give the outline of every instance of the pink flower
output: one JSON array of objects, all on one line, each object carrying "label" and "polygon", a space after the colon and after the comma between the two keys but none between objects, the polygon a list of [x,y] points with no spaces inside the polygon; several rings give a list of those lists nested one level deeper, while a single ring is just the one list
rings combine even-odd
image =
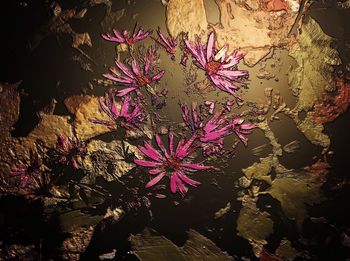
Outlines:
[{"label": "pink flower", "polygon": [[148,31],[144,32],[143,28],[140,28],[136,34],[134,31],[131,37],[130,34],[127,30],[122,30],[124,31],[120,32],[115,29],[113,29],[113,32],[114,36],[111,36],[111,35],[107,33],[105,34],[101,34],[101,37],[106,40],[109,41],[119,43],[123,43],[129,45],[133,45],[135,42],[140,41],[146,38],[153,33],[151,32],[153,31]]},{"label": "pink flower", "polygon": [[147,172],[151,175],[157,175],[146,184],[146,188],[150,187],[156,184],[166,176],[170,177],[170,188],[172,193],[176,193],[178,190],[183,196],[187,190],[186,185],[196,186],[200,184],[200,182],[191,179],[185,174],[212,168],[211,166],[207,166],[197,163],[191,163],[188,158],[198,146],[193,142],[197,139],[197,135],[195,133],[187,142],[185,136],[180,140],[176,148],[174,145],[174,135],[171,130],[168,135],[169,149],[166,149],[159,135],[156,135],[156,141],[158,149],[154,148],[145,141],[144,146],[139,146],[139,150],[150,159],[148,160],[142,159],[135,159],[134,161],[137,165],[149,168],[151,169]]},{"label": "pink flower", "polygon": [[28,163],[26,165],[19,168],[15,168],[11,170],[10,175],[10,176],[18,178],[19,184],[20,187],[28,189],[28,191],[32,192],[39,184],[41,180],[41,173],[40,166],[41,168],[41,163],[39,160],[37,153],[30,151],[30,159]]},{"label": "pink flower", "polygon": [[[191,129],[193,133],[197,132],[200,140],[202,144],[203,151],[205,155],[210,155],[221,150],[217,150],[217,148],[221,149],[222,149],[224,136],[225,137],[232,134],[236,134],[246,147],[247,146],[248,138],[244,136],[250,134],[255,127],[255,125],[250,123],[244,123],[243,124],[244,120],[238,117],[229,117],[224,115],[225,111],[224,108],[214,114],[210,119],[205,122],[205,117],[198,112],[197,108],[195,103],[192,103],[191,112],[189,108],[185,103],[181,105],[183,119],[186,125]],[[217,147],[216,149],[212,146]]]},{"label": "pink flower", "polygon": [[142,106],[133,102],[129,96],[125,96],[122,102],[122,106],[117,106],[114,97],[113,93],[105,93],[103,104],[99,98],[99,106],[101,111],[109,117],[109,120],[95,119],[89,119],[91,122],[107,126],[112,129],[116,129],[120,126],[127,128],[131,128],[139,126],[142,122],[144,120],[145,116],[142,110]]},{"label": "pink flower", "polygon": [[59,163],[66,165],[72,164],[73,168],[78,169],[80,164],[81,158],[85,156],[86,152],[86,148],[85,143],[81,142],[80,142],[75,138],[69,138],[62,135],[60,135],[57,139],[56,145],[56,149],[59,154],[59,160],[58,158]]},{"label": "pink flower", "polygon": [[200,130],[200,141],[206,143],[213,142],[222,144],[223,140],[222,138],[232,133],[232,126],[226,116],[223,116],[224,111],[223,109],[216,113],[206,122],[204,122],[205,118],[201,113],[199,113],[197,108],[196,103],[192,103],[191,112],[189,108],[185,103],[181,105],[182,112],[182,116],[185,123],[189,128],[191,128],[193,133]]},{"label": "pink flower", "polygon": [[217,51],[215,44],[215,35],[213,31],[208,38],[207,46],[202,45],[198,36],[194,43],[185,40],[186,47],[196,61],[196,66],[205,71],[207,75],[210,79],[219,89],[223,91],[231,94],[240,99],[240,98],[236,92],[240,87],[233,82],[242,82],[243,77],[247,77],[249,73],[245,70],[237,70],[236,66],[243,57],[243,55],[237,53],[237,50],[234,50],[231,55],[227,55],[227,45],[226,45]]},{"label": "pink flower", "polygon": [[47,195],[48,191],[49,191],[50,177],[45,171],[45,165],[43,165],[37,153],[31,150],[30,149],[29,161],[27,162],[21,167],[12,169],[9,175],[17,179],[19,188],[21,188],[20,192],[24,192],[24,196],[29,199],[36,199],[39,197]]},{"label": "pink flower", "polygon": [[152,64],[153,56],[153,52],[151,48],[148,51],[143,70],[140,70],[139,66],[134,58],[132,61],[131,69],[116,59],[115,63],[120,71],[119,73],[115,67],[111,67],[110,70],[113,74],[104,74],[103,76],[113,81],[124,84],[127,88],[118,91],[116,96],[124,96],[133,91],[134,91],[143,86],[146,86],[147,88],[151,88],[149,85],[160,80],[163,76],[165,72],[164,69],[152,76],[150,74]]},{"label": "pink flower", "polygon": [[158,39],[154,39],[156,42],[164,48],[166,52],[172,55],[172,58],[174,61],[175,57],[177,43],[175,39],[171,38],[167,38],[161,31],[159,27],[158,28],[157,33],[159,37]]}]

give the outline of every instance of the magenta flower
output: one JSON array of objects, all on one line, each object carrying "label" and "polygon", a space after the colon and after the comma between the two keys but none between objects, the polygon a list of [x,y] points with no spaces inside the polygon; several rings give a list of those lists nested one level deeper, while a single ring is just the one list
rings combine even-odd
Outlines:
[{"label": "magenta flower", "polygon": [[214,114],[209,120],[205,122],[205,117],[198,111],[195,103],[193,103],[190,111],[189,107],[185,104],[181,105],[183,119],[186,125],[191,129],[193,133],[199,133],[199,138],[202,144],[204,155],[211,155],[216,153],[222,150],[224,138],[225,137],[234,133],[235,133],[245,146],[247,146],[248,138],[244,136],[250,134],[255,127],[255,125],[248,123],[242,123],[245,121],[243,119],[236,117],[231,118],[224,115],[225,110],[224,108]]},{"label": "magenta flower", "polygon": [[205,71],[207,75],[210,79],[219,89],[223,91],[231,94],[240,99],[240,98],[236,92],[240,87],[233,82],[242,82],[243,77],[247,77],[249,73],[245,70],[237,70],[236,66],[243,57],[243,54],[238,54],[236,49],[231,55],[227,55],[227,45],[226,45],[217,51],[215,44],[215,35],[213,31],[208,38],[207,46],[202,45],[198,36],[194,44],[185,39],[185,43],[187,48],[196,62],[197,67]]},{"label": "magenta flower", "polygon": [[189,161],[189,157],[198,146],[193,142],[197,139],[197,134],[194,134],[187,142],[185,136],[180,140],[176,148],[174,145],[174,135],[171,130],[168,135],[169,150],[166,149],[159,135],[156,135],[156,142],[159,149],[154,148],[145,141],[144,146],[139,146],[139,150],[151,160],[139,159],[135,159],[134,161],[137,165],[149,168],[152,168],[147,172],[151,175],[155,175],[157,176],[146,184],[146,188],[150,187],[156,184],[166,176],[170,177],[170,188],[172,193],[176,193],[178,190],[183,196],[187,191],[185,184],[192,186],[196,186],[200,184],[200,182],[190,179],[185,173],[190,173],[211,168],[211,166],[207,166],[197,163],[192,163]]},{"label": "magenta flower", "polygon": [[99,106],[101,111],[109,117],[109,120],[98,119],[94,118],[89,120],[94,123],[104,125],[112,129],[117,129],[117,127],[121,126],[128,129],[132,128],[137,127],[141,124],[145,117],[145,116],[142,110],[142,106],[133,102],[129,96],[125,96],[122,102],[121,106],[117,106],[114,97],[113,93],[105,93],[103,104],[99,98]]},{"label": "magenta flower", "polygon": [[84,157],[86,153],[86,148],[85,143],[81,142],[80,142],[75,138],[69,138],[62,135],[60,135],[57,139],[56,145],[56,149],[59,154],[58,162],[62,164],[67,165],[72,164],[73,168],[78,169],[80,166],[79,162],[81,162],[82,157]]},{"label": "magenta flower", "polygon": [[101,34],[101,37],[106,40],[109,41],[119,43],[123,43],[129,45],[133,45],[135,42],[140,41],[146,38],[153,33],[151,32],[153,31],[148,31],[144,32],[143,28],[140,28],[137,33],[133,33],[131,37],[130,33],[126,30],[122,30],[124,31],[120,32],[115,29],[113,29],[113,32],[114,36],[111,36],[111,35],[107,33],[105,34]]},{"label": "magenta flower", "polygon": [[251,133],[256,126],[254,124],[250,123],[244,123],[244,119],[238,118],[236,118],[232,120],[232,123],[234,132],[246,147],[248,144],[248,138],[244,135],[248,135],[251,134]]},{"label": "magenta flower", "polygon": [[135,59],[132,60],[131,69],[116,59],[115,63],[120,71],[119,73],[115,67],[111,67],[110,70],[113,74],[104,74],[103,76],[113,81],[124,84],[127,88],[118,91],[116,96],[124,96],[131,92],[136,90],[145,85],[148,90],[152,89],[151,84],[160,80],[163,76],[165,72],[164,69],[152,76],[150,73],[152,64],[153,56],[153,52],[151,48],[150,48],[146,57],[144,67],[141,71]]},{"label": "magenta flower", "polygon": [[199,131],[200,135],[199,137],[201,142],[208,143],[213,142],[223,144],[223,137],[227,136],[233,132],[232,125],[229,121],[226,116],[223,116],[224,111],[223,109],[216,113],[205,123],[204,121],[205,119],[202,114],[198,112],[196,104],[192,102],[191,112],[189,108],[185,103],[181,105],[182,112],[182,116],[185,123],[191,129],[193,133]]},{"label": "magenta flower", "polygon": [[27,165],[17,168],[11,169],[10,176],[18,178],[19,184],[20,187],[28,189],[29,191],[34,190],[37,186],[41,179],[41,162],[40,162],[37,154],[32,151],[30,151],[30,159]]},{"label": "magenta flower", "polygon": [[167,38],[161,31],[159,27],[158,28],[157,33],[159,37],[160,38],[156,39],[153,38],[156,42],[164,48],[166,52],[172,55],[172,58],[174,61],[175,57],[177,43],[175,39],[171,38]]}]

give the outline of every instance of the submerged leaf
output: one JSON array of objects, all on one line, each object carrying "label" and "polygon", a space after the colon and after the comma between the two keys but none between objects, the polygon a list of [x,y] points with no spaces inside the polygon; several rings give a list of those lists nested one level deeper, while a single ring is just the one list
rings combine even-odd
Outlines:
[{"label": "submerged leaf", "polygon": [[263,246],[267,243],[266,239],[273,231],[273,222],[270,218],[268,213],[260,211],[252,201],[252,204],[246,204],[240,211],[239,216],[237,222],[237,228],[238,234],[249,241],[252,245],[254,249],[255,254],[258,256],[262,250]]},{"label": "submerged leaf", "polygon": [[272,183],[272,185],[268,192],[271,196],[280,201],[283,211],[289,219],[294,220],[300,229],[304,220],[308,215],[307,207],[321,202],[323,198],[321,191],[321,187],[324,181],[322,177],[316,176],[312,176],[308,173],[295,173],[292,175],[288,175],[288,176],[275,179]]},{"label": "submerged leaf", "polygon": [[[333,87],[333,66],[341,64],[337,51],[330,46],[334,39],[324,33],[318,23],[310,17],[308,21],[302,25],[301,33],[297,38],[298,44],[290,51],[290,55],[297,61],[297,68],[292,68],[289,72],[289,84],[294,94],[298,97],[296,110],[299,112],[304,111],[309,112],[314,106],[324,95],[326,91],[331,91]],[[314,144],[326,147],[330,146],[330,140],[328,136],[323,133],[323,125],[315,122],[308,112],[306,118],[302,121],[297,118],[294,119],[299,128],[310,141]]]},{"label": "submerged leaf", "polygon": [[143,261],[151,261],[155,260],[170,261],[176,260],[177,261],[199,261],[203,260],[214,261],[234,260],[229,255],[218,248],[212,241],[193,230],[188,231],[188,239],[183,247],[179,247],[166,238],[158,234],[156,231],[146,228],[141,234],[133,235],[128,239],[131,241],[132,248],[138,258]]}]

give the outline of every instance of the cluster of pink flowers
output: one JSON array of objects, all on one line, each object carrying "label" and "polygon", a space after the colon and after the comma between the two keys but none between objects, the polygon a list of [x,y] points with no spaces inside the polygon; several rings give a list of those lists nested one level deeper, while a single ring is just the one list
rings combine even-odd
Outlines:
[{"label": "cluster of pink flowers", "polygon": [[[208,114],[203,115],[194,103],[190,108],[185,104],[181,105],[183,120],[191,131],[191,137],[187,140],[184,134],[175,147],[175,139],[173,130],[168,132],[167,149],[159,135],[155,135],[156,148],[146,142],[138,148],[145,158],[133,160],[136,165],[151,169],[147,172],[154,177],[146,184],[147,188],[155,185],[165,178],[170,178],[170,189],[172,193],[178,192],[183,195],[188,191],[187,186],[196,186],[201,183],[190,178],[194,172],[215,169],[211,166],[206,166],[202,163],[192,163],[198,151],[202,150],[204,157],[214,154],[223,149],[224,138],[234,133],[246,146],[248,140],[246,136],[251,133],[255,126],[250,123],[245,123],[241,117],[228,115],[234,103],[233,101],[228,101],[221,110],[215,112],[216,100],[204,102],[208,109]],[[141,63],[135,58],[133,45],[139,41],[144,40],[150,36],[174,61],[178,44],[177,39],[165,36],[158,27],[156,38],[152,36],[152,31],[145,31],[141,28],[136,32],[130,33],[126,30],[121,31],[113,30],[113,35],[107,34],[102,34],[102,39],[120,44],[128,44],[131,55],[130,63],[124,63],[119,60],[115,60],[116,67],[110,67],[110,73],[104,74],[104,77],[124,87],[118,90],[113,90],[105,94],[104,100],[100,102],[100,111],[108,116],[108,120],[102,119],[89,119],[93,123],[105,125],[112,129],[120,127],[129,128],[139,128],[147,116],[142,103],[133,101],[135,95],[139,100],[142,95],[140,91],[144,88],[152,94],[151,98],[152,104],[156,104],[158,97],[152,85],[158,83],[165,74],[164,70],[155,69],[154,60],[155,51],[151,46]],[[220,90],[230,94],[241,101],[241,97],[237,93],[239,86],[248,76],[248,72],[244,70],[238,70],[237,65],[244,56],[236,50],[227,55],[227,45],[217,49],[214,31],[209,36],[206,44],[201,43],[200,38],[196,38],[194,42],[184,39],[184,48],[180,64],[185,66],[189,55],[191,55],[196,66],[205,72],[210,81]],[[121,102],[116,102],[117,97]],[[162,104],[166,104],[164,99]]]}]

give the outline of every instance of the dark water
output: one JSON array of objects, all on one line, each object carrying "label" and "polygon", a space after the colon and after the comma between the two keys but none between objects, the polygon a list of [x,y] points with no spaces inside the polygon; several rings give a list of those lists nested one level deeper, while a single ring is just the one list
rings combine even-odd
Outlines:
[{"label": "dark water", "polygon": [[[94,60],[93,68],[94,72],[85,72],[70,58],[77,52],[70,45],[69,36],[50,36],[42,40],[37,48],[31,51],[27,44],[33,42],[33,36],[49,19],[44,1],[29,1],[25,8],[23,2],[14,0],[1,3],[1,12],[10,15],[2,25],[3,38],[2,61],[5,66],[1,74],[1,82],[13,82],[22,81],[20,88],[27,94],[22,97],[20,117],[14,128],[12,135],[17,137],[26,136],[38,122],[37,112],[49,104],[52,98],[58,101],[55,114],[65,115],[69,114],[62,102],[68,96],[81,94],[91,79],[100,77],[113,62],[115,51],[111,44],[101,40],[99,35],[102,31],[100,24],[105,12],[103,5],[98,5],[89,9],[85,17],[70,23],[75,32],[89,32],[93,43],[93,48],[85,49]],[[127,240],[129,235],[139,233],[148,225],[178,245],[183,245],[187,238],[186,231],[192,228],[214,241],[221,249],[238,258],[245,256],[254,259],[250,243],[236,235],[236,223],[242,203],[236,200],[238,188],[234,185],[242,169],[257,161],[259,157],[251,155],[251,149],[269,143],[257,129],[250,137],[250,142],[247,148],[239,144],[236,158],[231,159],[225,173],[215,175],[218,186],[212,186],[213,174],[199,173],[193,177],[202,182],[200,189],[192,189],[179,205],[174,204],[175,197],[164,200],[153,199],[151,208],[155,219],[151,220],[146,209],[128,213],[119,223],[111,225],[102,231],[101,224],[96,227],[93,239],[82,259],[91,260],[117,247],[117,260],[137,260],[134,255],[126,253],[131,249]],[[280,216],[280,204],[268,196],[261,197],[257,205],[264,211],[266,205],[272,205],[272,215],[275,233],[269,239],[268,249],[274,250],[283,236],[297,244],[303,237],[312,238],[325,245],[317,243],[308,249],[317,260],[345,260],[345,256],[349,257],[349,250],[339,244],[338,232],[350,228],[348,205],[350,193],[349,184],[335,193],[328,190],[336,180],[346,179],[349,174],[349,154],[348,150],[350,125],[350,113],[348,112],[333,123],[327,124],[326,129],[332,140],[332,149],[335,153],[331,159],[332,168],[329,182],[324,186],[328,199],[323,204],[314,208],[311,213],[324,217],[341,230],[335,231],[327,224],[314,224],[306,222],[303,234],[296,232],[293,226]],[[38,203],[29,203],[23,199],[14,197],[2,197],[0,201],[0,209],[5,222],[0,223],[0,240],[6,244],[21,242],[43,244],[43,254],[48,257],[66,235],[62,233],[55,215],[48,220],[44,218],[42,206]],[[318,1],[310,9],[308,14],[317,20],[326,33],[338,39],[336,43],[344,64],[350,62],[349,45],[350,41],[349,12],[334,7],[333,1]],[[165,32],[165,7],[155,0],[138,0],[129,5],[124,1],[113,1],[112,10],[126,9],[126,14],[114,27],[132,30],[136,21],[145,28],[155,29],[159,26]],[[282,145],[298,139],[301,143],[301,151],[296,154],[284,155],[280,162],[287,167],[298,169],[313,162],[312,156],[319,155],[320,149],[308,142],[288,118],[282,118],[272,123],[271,127]],[[184,88],[181,67],[174,67],[170,59],[166,58],[160,62],[170,72],[165,79],[170,90],[167,107],[162,112],[172,122],[181,122],[178,106],[178,100],[189,102],[191,98],[183,94]],[[249,90],[244,94],[246,99],[262,99],[264,86],[269,86],[281,92],[289,107],[295,105],[295,100],[287,86],[287,75],[281,74],[278,82],[256,79],[253,68]],[[214,212],[225,206],[229,201],[233,210],[219,220],[213,220]],[[218,19],[218,10],[213,8],[213,1],[206,1],[206,9],[212,11],[208,16],[209,22],[215,23]],[[84,1],[58,1],[63,9],[78,6],[84,6]],[[284,61],[284,71],[293,61],[281,49],[278,54]],[[86,94],[103,95],[104,87],[96,87],[92,90],[86,89]],[[116,187],[107,188],[115,191],[115,198],[122,188]],[[114,202],[106,202],[101,207],[101,211],[109,204]],[[112,186],[101,181],[102,186]],[[136,19],[131,19],[134,14],[138,14]],[[341,65],[339,70],[344,70]]]}]

